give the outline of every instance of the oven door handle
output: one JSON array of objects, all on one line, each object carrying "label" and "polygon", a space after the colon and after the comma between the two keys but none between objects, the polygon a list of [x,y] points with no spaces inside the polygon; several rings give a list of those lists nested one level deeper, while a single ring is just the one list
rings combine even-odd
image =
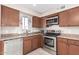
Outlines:
[{"label": "oven door handle", "polygon": [[44,39],[55,40],[53,38],[45,37],[44,38]]}]

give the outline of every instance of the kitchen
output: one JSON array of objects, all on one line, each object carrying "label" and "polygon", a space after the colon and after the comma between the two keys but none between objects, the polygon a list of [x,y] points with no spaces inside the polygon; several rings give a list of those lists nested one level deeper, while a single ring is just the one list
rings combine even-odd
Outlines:
[{"label": "kitchen", "polygon": [[[0,34],[0,55],[79,55],[79,40],[78,42],[79,34],[79,5],[70,5],[58,4],[60,5],[56,4],[36,4],[38,5],[28,4],[23,5],[17,4],[12,4],[14,5],[8,4],[4,4],[6,5],[0,5],[0,31],[1,29]],[[52,8],[54,8],[53,12],[52,10],[51,12]],[[38,12],[40,14],[37,14]],[[49,7],[50,5],[50,9]],[[36,11],[37,13],[35,13]]]}]

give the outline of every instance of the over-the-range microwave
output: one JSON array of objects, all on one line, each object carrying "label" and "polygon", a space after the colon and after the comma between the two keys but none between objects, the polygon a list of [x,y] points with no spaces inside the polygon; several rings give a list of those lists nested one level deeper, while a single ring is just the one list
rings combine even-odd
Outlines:
[{"label": "over-the-range microwave", "polygon": [[47,18],[46,21],[46,27],[48,27],[54,25],[58,25],[59,24],[59,20],[58,16],[53,16],[55,17]]}]

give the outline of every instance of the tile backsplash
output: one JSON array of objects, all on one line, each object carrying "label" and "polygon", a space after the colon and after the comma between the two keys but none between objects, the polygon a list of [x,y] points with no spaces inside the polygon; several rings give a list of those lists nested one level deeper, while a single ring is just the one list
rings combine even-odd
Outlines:
[{"label": "tile backsplash", "polygon": [[[1,30],[1,34],[5,34],[14,33],[20,33],[18,34],[22,33],[25,33],[27,31],[25,30],[24,30],[19,27],[2,27]],[[35,32],[39,32],[41,30],[38,28],[30,28],[30,30],[26,30],[30,33]]]},{"label": "tile backsplash", "polygon": [[20,27],[2,27],[1,30],[1,34],[5,34],[12,33],[21,33],[22,31]]},{"label": "tile backsplash", "polygon": [[54,30],[61,30],[61,33],[70,34],[79,34],[79,27],[59,27],[59,25],[54,25],[52,26],[44,29],[51,30],[49,29]]},{"label": "tile backsplash", "polygon": [[[46,30],[61,30],[61,33],[70,34],[79,34],[79,27],[60,27],[57,25],[52,26],[47,28],[43,28]],[[27,31],[25,30],[23,30],[19,27],[2,27],[0,30],[1,35],[2,34],[15,33],[25,33]],[[30,30],[27,30],[29,33],[36,32],[38,32],[42,29],[36,28],[30,28]],[[1,29],[2,29],[2,30],[1,31]]]}]

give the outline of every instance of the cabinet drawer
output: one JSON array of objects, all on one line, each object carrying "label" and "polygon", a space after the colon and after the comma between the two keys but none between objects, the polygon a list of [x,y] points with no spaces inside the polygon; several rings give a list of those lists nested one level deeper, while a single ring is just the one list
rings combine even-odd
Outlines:
[{"label": "cabinet drawer", "polygon": [[58,37],[57,40],[57,41],[67,43],[67,39]]},{"label": "cabinet drawer", "polygon": [[22,38],[25,40],[29,40],[32,39],[31,35],[30,37],[26,37]]},{"label": "cabinet drawer", "polygon": [[68,44],[79,45],[79,41],[77,40],[68,40]]}]

